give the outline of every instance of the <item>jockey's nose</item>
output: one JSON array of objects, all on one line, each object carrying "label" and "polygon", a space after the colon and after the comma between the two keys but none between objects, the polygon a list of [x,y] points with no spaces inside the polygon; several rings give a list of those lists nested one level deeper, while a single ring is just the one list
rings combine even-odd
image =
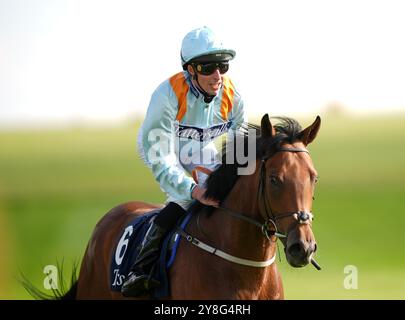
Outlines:
[{"label": "jockey's nose", "polygon": [[221,78],[221,74],[219,70],[219,68],[216,68],[212,75],[211,76],[216,79],[220,79]]}]

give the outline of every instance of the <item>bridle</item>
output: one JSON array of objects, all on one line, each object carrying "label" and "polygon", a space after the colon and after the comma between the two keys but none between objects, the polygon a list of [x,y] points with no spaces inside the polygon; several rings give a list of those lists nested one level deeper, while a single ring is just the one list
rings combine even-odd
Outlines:
[{"label": "bridle", "polygon": [[[270,204],[267,198],[266,185],[267,178],[265,165],[268,160],[278,152],[290,152],[297,153],[302,152],[310,154],[306,148],[293,148],[281,147],[268,156],[260,159],[260,177],[258,189],[258,205],[264,207],[264,212],[259,208],[260,213],[264,219],[264,223],[258,221],[243,214],[222,206],[217,207],[224,212],[233,217],[247,222],[260,228],[264,236],[270,241],[272,236],[279,238],[285,238],[289,236],[278,232],[277,221],[285,218],[292,217],[297,220],[297,224],[310,224],[313,219],[313,214],[310,212],[302,210],[275,214],[271,209]],[[253,261],[234,257],[223,252],[202,242],[198,239],[190,235],[183,230],[179,229],[176,231],[187,239],[186,240],[199,247],[207,251],[222,257],[227,260],[240,264],[258,267],[268,266],[274,262],[275,256],[271,259],[266,261]],[[320,271],[320,267],[312,257],[310,262]],[[271,227],[274,227],[272,231]]]},{"label": "bridle", "polygon": [[[268,157],[263,157],[260,162],[260,175],[258,195],[258,205],[264,207],[264,213],[259,207],[259,211],[263,217],[265,221],[262,226],[262,231],[265,236],[270,240],[271,236],[274,235],[280,238],[285,238],[288,236],[278,232],[277,223],[278,220],[284,219],[292,216],[295,220],[296,218],[298,224],[310,224],[313,219],[313,214],[304,210],[274,214],[275,213],[271,210],[270,203],[267,198],[266,185],[267,180],[266,169],[266,162],[273,156],[279,152],[289,152],[298,153],[302,152],[310,154],[308,150],[304,148],[289,148],[283,147],[278,149]],[[270,230],[270,226],[274,226],[274,230]]]}]

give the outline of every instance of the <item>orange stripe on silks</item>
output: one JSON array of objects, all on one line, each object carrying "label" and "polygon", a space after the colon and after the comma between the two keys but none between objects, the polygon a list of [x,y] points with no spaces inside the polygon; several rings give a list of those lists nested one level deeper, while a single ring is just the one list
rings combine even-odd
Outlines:
[{"label": "orange stripe on silks", "polygon": [[179,72],[170,78],[169,81],[172,87],[172,88],[176,95],[178,102],[178,112],[176,118],[176,120],[180,121],[184,116],[187,110],[187,95],[189,88],[189,87],[184,76],[183,72]]},{"label": "orange stripe on silks", "polygon": [[234,86],[232,82],[229,77],[224,77],[223,80],[223,91],[221,105],[220,112],[222,116],[225,121],[228,120],[228,116],[229,112],[231,112],[233,106],[233,102],[235,90]]}]

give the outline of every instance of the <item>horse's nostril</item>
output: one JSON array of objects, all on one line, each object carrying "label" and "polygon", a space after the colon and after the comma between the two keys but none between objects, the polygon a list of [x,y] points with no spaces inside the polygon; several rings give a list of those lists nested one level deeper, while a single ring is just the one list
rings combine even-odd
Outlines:
[{"label": "horse's nostril", "polygon": [[314,247],[313,252],[315,253],[317,250],[317,244],[316,243],[312,246]]},{"label": "horse's nostril", "polygon": [[288,252],[291,256],[295,257],[298,257],[302,255],[303,251],[302,246],[298,243],[294,244],[293,244],[288,248]]}]

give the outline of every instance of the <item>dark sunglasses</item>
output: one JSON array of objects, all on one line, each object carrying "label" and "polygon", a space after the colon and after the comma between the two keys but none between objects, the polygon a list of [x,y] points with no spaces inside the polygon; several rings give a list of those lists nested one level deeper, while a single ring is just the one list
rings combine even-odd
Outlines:
[{"label": "dark sunglasses", "polygon": [[203,75],[209,75],[213,74],[216,70],[217,69],[219,69],[220,74],[224,74],[228,71],[229,67],[229,63],[227,62],[213,62],[209,63],[195,63],[193,64],[197,72]]}]

